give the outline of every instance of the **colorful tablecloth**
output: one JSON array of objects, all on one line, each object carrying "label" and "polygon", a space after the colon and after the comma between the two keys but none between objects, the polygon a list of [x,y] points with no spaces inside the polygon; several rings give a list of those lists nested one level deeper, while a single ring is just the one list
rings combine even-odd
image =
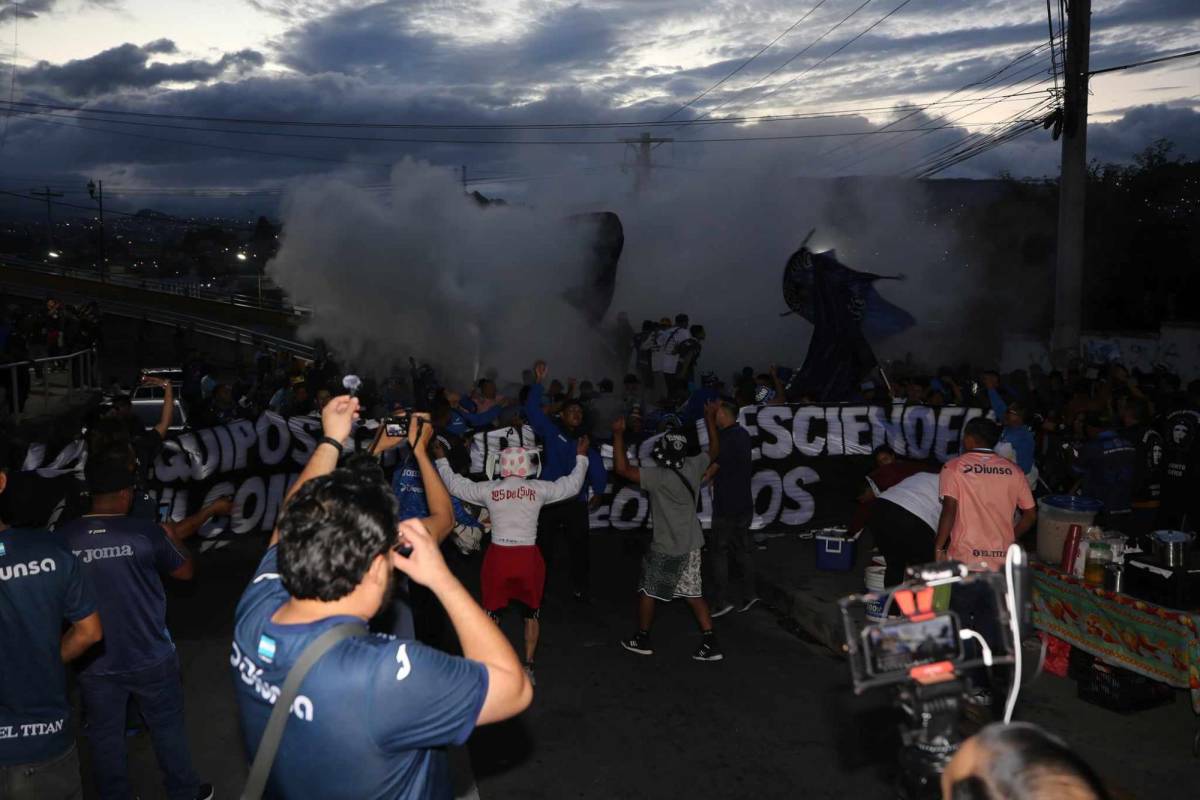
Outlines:
[{"label": "colorful tablecloth", "polygon": [[1200,715],[1200,616],[1162,607],[1124,595],[1088,586],[1083,581],[1051,567],[1034,563],[1033,569],[1034,626],[1109,663],[1176,687],[1190,689],[1194,711]]}]

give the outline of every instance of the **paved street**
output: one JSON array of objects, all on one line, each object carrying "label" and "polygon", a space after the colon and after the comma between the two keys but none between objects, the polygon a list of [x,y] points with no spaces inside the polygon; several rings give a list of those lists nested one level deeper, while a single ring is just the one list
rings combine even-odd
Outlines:
[{"label": "paved street", "polygon": [[[896,744],[884,696],[853,699],[842,661],[787,632],[768,608],[717,619],[718,634],[728,657],[721,663],[698,663],[689,657],[698,640],[686,607],[666,607],[654,632],[655,656],[641,657],[626,652],[616,643],[633,630],[633,593],[638,555],[608,536],[594,537],[596,601],[588,607],[563,599],[562,570],[552,574],[533,707],[518,720],[479,730],[468,744],[480,798],[746,798],[750,797],[889,798],[887,764]],[[173,594],[171,620],[184,666],[190,734],[199,771],[217,785],[217,797],[236,797],[246,773],[226,663],[233,606],[252,569],[260,542],[239,542],[226,549],[205,553],[196,587]],[[1044,676],[1025,696],[1017,717],[1037,721],[1068,737],[1110,779],[1136,798],[1190,797],[1200,768],[1187,754],[1195,721],[1185,701],[1126,718],[1076,701],[1072,682]],[[162,796],[148,739],[132,738],[132,766],[142,799]],[[520,630],[515,614],[505,626],[515,640]],[[465,578],[477,561],[455,562]]]}]

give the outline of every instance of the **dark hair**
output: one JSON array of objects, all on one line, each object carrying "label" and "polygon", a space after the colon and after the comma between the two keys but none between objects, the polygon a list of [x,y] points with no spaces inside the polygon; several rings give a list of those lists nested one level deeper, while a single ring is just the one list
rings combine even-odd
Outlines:
[{"label": "dark hair", "polygon": [[575,396],[564,401],[560,409],[560,414],[565,412],[572,407],[579,407],[582,412],[583,408],[583,404],[580,399]]},{"label": "dark hair", "polygon": [[1150,418],[1150,410],[1148,402],[1144,398],[1132,397],[1126,401],[1126,410],[1131,412],[1137,422],[1144,424],[1148,422]]},{"label": "dark hair", "polygon": [[682,313],[676,315],[675,319],[675,323],[677,326],[685,328],[689,326],[689,315]]},{"label": "dark hair", "polygon": [[344,468],[308,481],[298,490],[279,520],[278,566],[283,585],[292,597],[332,602],[347,596],[359,585],[376,557],[386,553],[397,539],[397,500],[387,485],[364,470]]},{"label": "dark hair", "polygon": [[122,444],[118,443],[99,451],[90,453],[84,470],[86,483],[93,496],[117,493],[133,486],[136,457],[131,445],[127,443]]},{"label": "dark hair", "polygon": [[652,320],[643,320],[642,327],[642,332],[649,332],[654,331],[657,327],[657,323]]},{"label": "dark hair", "polygon": [[602,378],[598,384],[598,388],[601,392],[610,393],[614,391],[614,382],[609,378]]},{"label": "dark hair", "polygon": [[877,447],[872,451],[872,456],[876,458],[881,455],[886,454],[897,456],[894,450],[890,445],[885,444]]},{"label": "dark hair", "polygon": [[736,422],[738,418],[739,410],[738,406],[732,401],[728,399],[720,399],[720,407],[727,411]]},{"label": "dark hair", "polygon": [[998,425],[985,417],[976,417],[967,422],[963,430],[963,437],[971,436],[982,444],[984,448],[994,448],[1000,437],[1000,429]]},{"label": "dark hair", "polygon": [[1108,800],[1110,796],[1094,770],[1062,741],[1034,725],[1027,723],[995,724],[986,727],[975,736],[976,744],[986,751],[982,775],[973,775],[952,785],[951,796],[955,800],[1050,800],[1061,797],[1092,797],[1098,800]]}]

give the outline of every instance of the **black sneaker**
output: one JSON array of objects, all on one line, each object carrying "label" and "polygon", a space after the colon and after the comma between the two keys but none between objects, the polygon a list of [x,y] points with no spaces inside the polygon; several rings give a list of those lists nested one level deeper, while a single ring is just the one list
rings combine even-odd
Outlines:
[{"label": "black sneaker", "polygon": [[693,654],[693,659],[700,661],[718,661],[723,660],[723,655],[719,646],[713,637],[705,637],[700,646]]},{"label": "black sneaker", "polygon": [[524,670],[532,686],[536,686],[536,681],[534,673],[534,666],[532,662],[529,662],[524,665]]},{"label": "black sneaker", "polygon": [[631,652],[641,655],[648,656],[654,654],[647,634],[639,633],[634,636],[621,642],[621,646]]},{"label": "black sneaker", "polygon": [[200,785],[196,796],[196,800],[212,800],[215,794],[212,784],[205,783]]}]

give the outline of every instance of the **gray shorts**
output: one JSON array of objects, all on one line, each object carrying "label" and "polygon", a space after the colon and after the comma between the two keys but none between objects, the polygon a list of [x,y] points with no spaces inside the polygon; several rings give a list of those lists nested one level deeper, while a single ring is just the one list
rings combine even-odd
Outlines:
[{"label": "gray shorts", "polygon": [[666,555],[649,550],[643,557],[639,590],[643,594],[664,601],[669,601],[677,597],[693,598],[702,596],[701,573],[701,550],[697,548],[684,555]]}]

